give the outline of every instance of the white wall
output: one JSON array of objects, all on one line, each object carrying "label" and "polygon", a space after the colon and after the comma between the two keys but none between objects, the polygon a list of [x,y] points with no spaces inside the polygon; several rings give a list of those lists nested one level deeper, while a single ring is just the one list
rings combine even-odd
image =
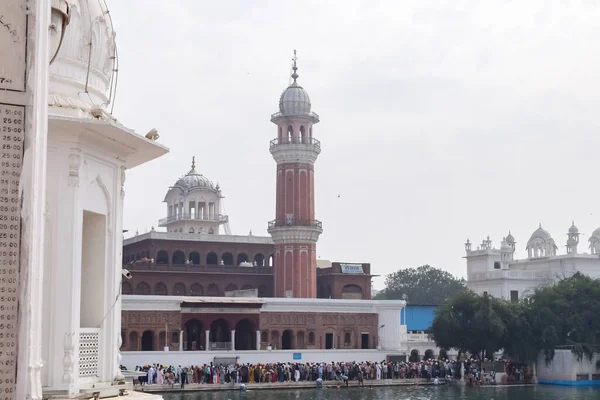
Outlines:
[{"label": "white wall", "polygon": [[585,356],[581,361],[577,361],[577,357],[569,350],[556,350],[555,355],[550,364],[546,365],[544,354],[542,352],[538,357],[536,367],[538,380],[542,382],[547,381],[577,381],[577,375],[582,374],[587,375],[587,379],[591,381],[592,375],[600,373],[596,368],[596,360],[600,359],[599,355],[595,355],[591,361]]},{"label": "white wall", "polygon": [[[238,363],[254,363],[293,362],[324,362],[381,361],[385,359],[387,355],[401,355],[405,353],[383,350],[379,351],[374,349],[364,350],[305,350],[246,351],[225,351],[221,352],[205,351],[163,352],[159,351],[149,352],[122,352],[122,364],[129,369],[133,369],[139,365],[158,363],[166,365],[195,365],[213,362],[214,357],[232,357],[239,356]],[[301,360],[293,360],[294,353],[301,354]]]}]

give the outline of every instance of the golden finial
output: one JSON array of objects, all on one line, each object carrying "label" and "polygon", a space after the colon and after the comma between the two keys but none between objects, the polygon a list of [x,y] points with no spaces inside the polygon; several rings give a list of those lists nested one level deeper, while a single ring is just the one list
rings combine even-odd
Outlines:
[{"label": "golden finial", "polygon": [[195,169],[195,156],[193,156],[192,159],[192,163],[191,168],[194,169]]}]

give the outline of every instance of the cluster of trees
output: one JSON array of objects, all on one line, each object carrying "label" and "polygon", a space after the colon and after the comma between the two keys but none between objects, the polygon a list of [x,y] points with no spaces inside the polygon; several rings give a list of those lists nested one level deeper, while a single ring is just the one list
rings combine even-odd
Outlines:
[{"label": "cluster of trees", "polygon": [[428,265],[424,265],[417,268],[402,269],[392,274],[386,276],[385,285],[387,287],[376,295],[374,299],[389,300],[402,300],[405,295],[409,304],[426,305],[438,305],[455,296],[459,293],[466,291],[466,287],[464,279],[458,279],[449,273],[440,269],[434,268]]},{"label": "cluster of trees", "polygon": [[571,277],[564,279],[553,285],[543,286],[537,289],[531,297],[518,303],[511,303],[485,295],[479,296],[469,291],[462,291],[440,306],[437,310],[430,333],[437,346],[444,349],[454,348],[483,358],[503,349],[506,355],[514,359],[526,362],[535,360],[540,352],[544,352],[547,363],[553,358],[555,349],[560,348],[570,348],[580,361],[585,355],[591,360],[594,353],[600,351],[600,281],[578,273]]}]

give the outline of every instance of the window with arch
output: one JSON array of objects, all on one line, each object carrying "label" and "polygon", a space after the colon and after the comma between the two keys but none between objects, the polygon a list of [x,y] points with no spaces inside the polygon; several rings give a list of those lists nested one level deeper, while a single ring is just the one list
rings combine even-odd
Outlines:
[{"label": "window with arch", "polygon": [[294,138],[293,137],[293,127],[290,125],[289,124],[287,131],[287,143],[293,143]]},{"label": "window with arch", "polygon": [[150,295],[150,287],[147,283],[143,282],[141,282],[136,285],[135,292],[136,295]]},{"label": "window with arch", "polygon": [[241,263],[248,262],[248,257],[246,253],[239,253],[237,256],[237,265],[240,265]]},{"label": "window with arch", "polygon": [[209,227],[208,234],[214,234],[214,230],[212,227],[210,229]]},{"label": "window with arch", "polygon": [[300,127],[300,142],[304,144],[308,143],[306,135],[305,127],[303,125],[301,126]]},{"label": "window with arch", "polygon": [[199,283],[195,283],[191,285],[190,290],[190,296],[203,296],[204,292],[202,287]]},{"label": "window with arch", "polygon": [[193,234],[194,232],[195,234],[195,231],[193,227],[190,227],[189,229],[189,233]]},{"label": "window with arch", "polygon": [[209,296],[216,297],[220,295],[218,286],[214,283],[212,283],[208,286],[207,291],[207,296]]},{"label": "window with arch", "polygon": [[168,264],[169,262],[169,255],[167,251],[165,250],[161,250],[157,252],[156,263],[159,264]]},{"label": "window with arch", "polygon": [[314,345],[315,343],[315,333],[312,331],[311,330],[308,334],[308,344],[310,345]]},{"label": "window with arch", "polygon": [[274,265],[274,256],[273,254],[268,257],[268,265],[269,267],[273,267]]},{"label": "window with arch", "polygon": [[225,287],[225,291],[227,292],[234,291],[238,290],[238,288],[235,284],[231,283]]},{"label": "window with arch", "polygon": [[344,335],[344,345],[348,347],[349,346],[351,346],[351,336],[350,332],[346,332]]},{"label": "window with arch", "polygon": [[259,253],[255,255],[254,260],[257,266],[262,267],[266,265],[264,265],[265,261],[265,258],[263,254]]},{"label": "window with arch", "polygon": [[209,265],[217,265],[218,263],[218,258],[217,254],[213,252],[209,252],[206,257],[206,264]]},{"label": "window with arch", "polygon": [[198,252],[194,251],[189,254],[188,259],[192,265],[200,265],[200,255]]},{"label": "window with arch", "polygon": [[133,290],[131,284],[128,282],[123,281],[122,284],[121,291],[123,295],[129,295],[133,294]]},{"label": "window with arch", "polygon": [[180,282],[178,283],[176,283],[173,288],[173,295],[176,295],[185,296],[186,292],[185,284]]},{"label": "window with arch", "polygon": [[178,250],[174,252],[172,258],[172,263],[175,265],[181,265],[185,264],[185,254],[183,251],[179,250]]},{"label": "window with arch", "polygon": [[168,293],[166,284],[162,282],[158,282],[154,287],[154,294],[157,295],[167,295]]}]

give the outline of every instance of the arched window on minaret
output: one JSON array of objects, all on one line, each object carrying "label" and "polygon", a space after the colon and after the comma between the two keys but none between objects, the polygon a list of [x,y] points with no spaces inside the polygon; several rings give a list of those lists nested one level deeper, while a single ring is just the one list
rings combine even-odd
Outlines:
[{"label": "arched window on minaret", "polygon": [[293,132],[293,128],[290,124],[288,127],[287,138],[287,143],[293,143],[294,141]]},{"label": "arched window on minaret", "polygon": [[308,143],[306,136],[306,133],[304,125],[301,125],[300,128],[300,143],[304,144]]},{"label": "arched window on minaret", "polygon": [[281,143],[282,143],[283,138],[282,134],[282,130],[281,125],[278,129],[278,142]]}]

